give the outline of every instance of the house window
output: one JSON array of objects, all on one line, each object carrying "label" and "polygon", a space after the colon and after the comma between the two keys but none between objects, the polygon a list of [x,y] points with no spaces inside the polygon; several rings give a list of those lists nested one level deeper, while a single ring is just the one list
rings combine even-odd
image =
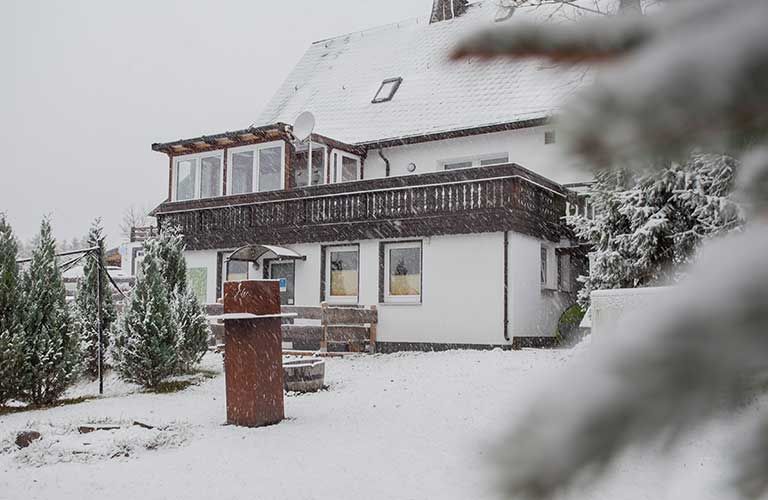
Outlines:
[{"label": "house window", "polygon": [[247,146],[230,150],[229,173],[229,193],[234,194],[240,194],[254,192],[261,192],[278,190],[283,188],[284,157],[284,144],[273,142],[251,146]]},{"label": "house window", "polygon": [[372,103],[379,103],[389,101],[393,98],[398,89],[402,82],[402,78],[398,77],[399,78],[392,78],[384,80],[381,84],[377,92],[372,101]]},{"label": "house window", "polygon": [[332,170],[331,181],[335,183],[354,181],[360,179],[360,161],[359,157],[339,151],[334,151],[332,155]]},{"label": "house window", "polygon": [[455,169],[476,167],[497,165],[509,163],[509,153],[498,153],[496,154],[489,154],[476,157],[470,157],[447,160],[440,162],[441,168],[445,170],[451,170]]},{"label": "house window", "polygon": [[220,195],[221,183],[221,158],[217,156],[201,158],[201,198],[206,198],[218,196]]},{"label": "house window", "polygon": [[341,246],[339,247],[329,247],[326,252],[327,257],[326,268],[327,272],[326,281],[326,296],[329,302],[356,304],[358,300],[359,276],[359,246]]},{"label": "house window", "polygon": [[297,148],[292,170],[293,183],[295,187],[300,187],[325,184],[326,160],[326,149],[324,145],[316,143],[312,143],[312,161],[311,176],[308,164],[308,145],[303,145]]},{"label": "house window", "polygon": [[195,198],[196,188],[197,166],[197,160],[195,159],[176,160],[176,200],[181,201]]},{"label": "house window", "polygon": [[244,151],[232,154],[231,171],[231,194],[239,194],[251,192],[254,184],[253,171],[253,165],[254,151]]},{"label": "house window", "polygon": [[399,242],[384,244],[384,301],[390,303],[420,303],[422,295],[422,242]]},{"label": "house window", "polygon": [[544,141],[545,145],[555,144],[556,142],[556,135],[554,130],[549,130],[551,131],[545,131],[544,134]]},{"label": "house window", "polygon": [[179,201],[202,198],[209,198],[221,195],[222,160],[221,153],[205,153],[192,156],[186,155],[175,160],[174,174],[175,178],[175,191],[174,200]]},{"label": "house window", "polygon": [[248,280],[249,276],[249,262],[243,261],[230,260],[225,264],[226,266],[225,281],[241,281]]},{"label": "house window", "polygon": [[258,191],[272,191],[281,189],[282,179],[282,147],[271,147],[259,150],[259,159],[258,164],[259,168]]},{"label": "house window", "polygon": [[541,257],[540,272],[540,280],[542,288],[546,288],[547,284],[548,270],[548,249],[544,246],[542,246],[540,252]]},{"label": "house window", "polygon": [[558,254],[558,289],[565,291],[570,291],[571,289],[570,255],[565,253]]}]

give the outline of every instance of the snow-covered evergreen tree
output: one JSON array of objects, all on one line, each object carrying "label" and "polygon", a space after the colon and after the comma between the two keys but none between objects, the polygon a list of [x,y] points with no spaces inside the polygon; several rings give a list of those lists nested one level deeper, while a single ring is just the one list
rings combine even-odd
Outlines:
[{"label": "snow-covered evergreen tree", "polygon": [[739,206],[729,197],[733,184],[735,160],[729,156],[709,154],[693,154],[686,163],[668,162],[664,168],[644,171],[628,169],[610,169],[597,172],[590,201],[595,210],[588,216],[582,213],[568,218],[578,237],[592,244],[590,275],[581,278],[585,285],[578,295],[583,306],[588,305],[590,291],[611,288],[629,288],[665,284],[677,281],[684,266],[692,263],[701,242],[706,238],[739,228],[743,222]]},{"label": "snow-covered evergreen tree", "polygon": [[164,380],[177,372],[179,363],[178,348],[178,324],[171,301],[171,293],[164,282],[158,258],[154,252],[147,252],[141,264],[141,270],[119,325],[115,338],[113,353],[115,368],[123,379],[150,388],[155,388]]},{"label": "snow-covered evergreen tree", "polygon": [[179,365],[180,372],[185,373],[190,371],[202,358],[208,348],[207,342],[210,332],[210,327],[205,314],[193,290],[187,288],[183,290],[177,290],[173,296],[173,305],[178,323],[179,333],[178,343]]},{"label": "snow-covered evergreen tree", "polygon": [[75,305],[75,328],[82,345],[84,360],[83,366],[87,374],[94,378],[98,376],[98,343],[97,314],[97,273],[101,273],[100,289],[99,293],[101,308],[102,352],[106,354],[110,341],[111,329],[117,317],[112,297],[110,282],[105,270],[106,264],[104,243],[102,234],[103,230],[100,219],[96,219],[91,226],[85,246],[89,248],[97,246],[101,248],[101,268],[97,265],[95,254],[84,258],[83,277],[78,284]]},{"label": "snow-covered evergreen tree", "polygon": [[17,253],[17,244],[11,228],[7,222],[4,214],[0,212],[0,406],[18,396],[18,384],[20,364],[20,343],[21,337],[20,308],[21,292],[18,278]]},{"label": "snow-covered evergreen tree", "polygon": [[183,254],[185,247],[183,236],[178,228],[174,226],[164,227],[157,237],[148,240],[145,244],[145,250],[148,252],[154,252],[158,262],[165,283],[169,290],[173,291],[186,289],[186,261]]},{"label": "snow-covered evergreen tree", "polygon": [[210,329],[203,309],[194,293],[187,288],[186,263],[184,255],[185,246],[183,236],[177,227],[167,227],[157,237],[148,241],[146,245],[146,253],[153,253],[158,261],[164,281],[172,294],[172,304],[178,323],[179,332],[178,336],[179,372],[187,372],[198,362],[207,350],[207,340]]},{"label": "snow-covered evergreen tree", "polygon": [[23,277],[24,300],[22,344],[23,365],[20,375],[22,399],[34,404],[48,404],[54,402],[77,377],[80,356],[79,343],[72,326],[72,321],[61,273],[55,255],[56,244],[51,232],[50,220],[44,219],[41,226],[39,243],[33,251],[30,264]]}]

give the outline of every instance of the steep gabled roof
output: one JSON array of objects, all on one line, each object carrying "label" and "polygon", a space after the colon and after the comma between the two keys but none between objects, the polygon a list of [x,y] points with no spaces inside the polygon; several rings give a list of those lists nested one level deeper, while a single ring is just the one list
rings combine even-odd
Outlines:
[{"label": "steep gabled roof", "polygon": [[[488,0],[483,3],[473,4],[464,15],[455,19],[429,24],[427,19],[418,19],[313,43],[261,114],[257,123],[292,122],[301,111],[311,111],[317,118],[316,132],[349,143],[372,143],[519,122],[533,123],[552,114],[559,106],[563,98],[573,92],[583,75],[583,70],[566,70],[549,67],[538,61],[475,60],[456,62],[447,60],[448,53],[460,38],[473,30],[493,22],[496,4]],[[371,103],[383,81],[399,77],[403,80],[391,101]]]}]

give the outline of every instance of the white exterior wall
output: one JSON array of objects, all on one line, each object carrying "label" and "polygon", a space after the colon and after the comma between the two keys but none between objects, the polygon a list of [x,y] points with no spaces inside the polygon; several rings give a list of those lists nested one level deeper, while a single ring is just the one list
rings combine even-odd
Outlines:
[{"label": "white exterior wall", "polygon": [[[509,232],[509,297],[510,319],[510,336],[527,337],[554,336],[559,316],[571,302],[567,295],[554,290],[557,285],[557,263],[554,244],[516,233]],[[548,268],[547,285],[550,289],[542,289],[541,278],[541,253],[542,243],[546,246],[548,253]]]},{"label": "white exterior wall", "polygon": [[[413,238],[407,240],[422,239],[422,304],[379,304],[379,245],[382,240],[359,241],[359,304],[368,306],[377,304],[379,311],[379,341],[386,342],[481,344],[504,344],[504,301],[503,270],[504,234],[490,233]],[[509,232],[509,336],[553,336],[558,317],[566,305],[560,293],[540,290],[540,240]],[[296,260],[295,305],[320,305],[321,245],[348,245],[350,242],[289,245],[292,249],[307,257],[304,261]],[[207,301],[211,303],[216,301],[217,251],[186,251],[188,268],[206,267],[207,271]],[[550,246],[550,283],[556,283],[557,275],[554,246]],[[260,278],[263,271],[252,269],[252,276]]]},{"label": "white exterior wall", "polygon": [[[411,175],[407,170],[408,163],[415,163],[417,167],[413,174],[421,174],[441,170],[440,161],[475,157],[489,154],[508,153],[510,161],[559,183],[583,182],[592,180],[590,174],[575,168],[573,161],[564,154],[563,148],[559,142],[548,145],[544,145],[544,132],[555,128],[542,126],[423,143],[383,149],[383,154],[390,160],[390,176]],[[364,179],[385,177],[386,167],[377,150],[370,150],[364,164]]]}]

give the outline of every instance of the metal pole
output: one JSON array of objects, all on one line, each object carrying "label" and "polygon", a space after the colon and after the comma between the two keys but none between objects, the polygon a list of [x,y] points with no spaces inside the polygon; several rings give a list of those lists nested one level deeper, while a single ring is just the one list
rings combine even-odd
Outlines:
[{"label": "metal pole", "polygon": [[101,306],[101,266],[102,258],[101,241],[99,241],[99,245],[95,252],[96,254],[96,307],[97,315],[96,319],[98,342],[98,366],[99,388],[99,394],[103,396],[103,341],[102,337]]}]

